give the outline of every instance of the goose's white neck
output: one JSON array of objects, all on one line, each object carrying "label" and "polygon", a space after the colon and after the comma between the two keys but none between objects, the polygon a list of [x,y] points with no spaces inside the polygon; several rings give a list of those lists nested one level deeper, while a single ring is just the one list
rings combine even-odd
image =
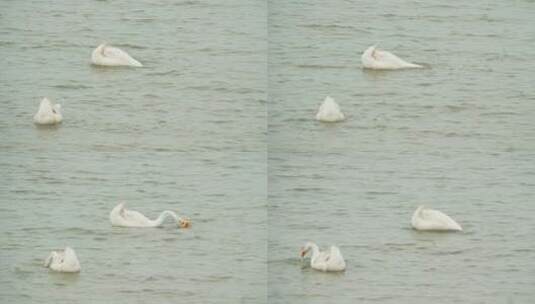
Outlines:
[{"label": "goose's white neck", "polygon": [[305,251],[307,251],[311,250],[311,260],[314,260],[319,254],[319,248],[315,243],[311,242],[307,242],[305,246]]},{"label": "goose's white neck", "polygon": [[422,216],[422,211],[424,210],[424,206],[422,205],[418,207],[414,213],[411,220],[412,224],[414,225],[419,221],[421,220]]},{"label": "goose's white neck", "polygon": [[421,214],[425,207],[422,205],[418,207],[416,211],[417,216],[418,215],[422,215]]},{"label": "goose's white neck", "polygon": [[157,226],[161,225],[165,220],[168,217],[170,217],[174,219],[177,224],[179,220],[177,214],[172,211],[170,211],[166,210],[161,213],[157,219],[153,221],[154,225]]}]

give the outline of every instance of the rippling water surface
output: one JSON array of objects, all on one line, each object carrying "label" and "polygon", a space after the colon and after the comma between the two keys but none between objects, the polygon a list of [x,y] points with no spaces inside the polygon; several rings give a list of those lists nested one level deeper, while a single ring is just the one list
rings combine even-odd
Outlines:
[{"label": "rippling water surface", "polygon": [[[4,59],[0,95],[5,107],[0,127],[3,133],[2,151],[41,150],[46,147],[46,151],[206,151],[265,151],[265,102],[266,78],[265,27],[266,13],[265,4],[260,1],[237,1],[152,1],[137,4],[130,1],[89,1],[51,4],[47,1],[3,1],[1,5],[1,30],[0,50]],[[145,65],[139,69],[117,68],[101,68],[90,65],[90,56],[93,49],[103,41],[124,49]],[[63,105],[65,125],[56,132],[39,132],[27,125],[44,95]]]},{"label": "rippling water surface", "polygon": [[[266,4],[261,1],[41,1],[27,1],[1,1],[0,6],[0,54],[2,58],[0,93],[3,109],[0,115],[0,228],[0,303],[265,303],[266,299],[266,99]],[[161,229],[124,229],[111,227],[107,214],[122,199],[128,207],[154,218],[163,210],[173,210],[192,219],[193,229],[179,231],[170,221]],[[100,68],[89,65],[91,51],[103,41],[122,48],[144,64],[143,68]],[[79,275],[51,274],[41,265],[49,252],[67,245],[75,248],[83,270]],[[31,119],[43,95],[63,105],[65,122],[57,128],[35,128]]]},{"label": "rippling water surface", "polygon": [[[133,152],[63,153],[57,152],[41,156],[25,153],[4,154],[0,162],[8,185],[2,185],[2,225],[3,229],[1,257],[2,262],[1,291],[3,299],[13,303],[145,303],[150,300],[161,303],[170,303],[178,300],[196,303],[219,302],[265,302],[266,281],[265,257],[265,155],[245,153],[144,153]],[[126,200],[128,208],[140,211],[154,219],[162,210],[172,210],[193,220],[192,229],[179,229],[170,221],[161,228],[123,228],[111,227],[107,216],[118,200]],[[83,270],[79,275],[49,273],[42,265],[49,251],[67,245],[75,248]]]},{"label": "rippling water surface", "polygon": [[[271,303],[531,303],[535,297],[535,238],[534,205],[535,183],[535,97],[533,86],[535,67],[531,62],[535,55],[535,3],[531,1],[474,1],[450,4],[443,1],[364,1],[271,1],[269,17],[269,187],[269,263],[268,294]],[[316,241],[320,246],[339,245],[348,265],[344,274],[322,274],[302,266],[298,258],[299,247],[307,240]],[[466,228],[463,233],[416,233],[410,229],[410,217],[419,204],[425,204],[448,213]],[[360,56],[367,47],[375,43],[409,61],[426,64],[427,69],[383,72],[361,70]],[[326,95],[333,96],[347,116],[347,121],[336,124],[319,123],[312,118]]]},{"label": "rippling water surface", "polygon": [[[0,293],[2,302],[17,303],[472,303],[531,303],[535,297],[535,220],[535,162],[535,96],[533,90],[535,47],[534,1],[474,1],[451,4],[440,1],[163,1],[84,1],[68,3],[32,0],[0,2],[0,54],[3,58],[0,87],[3,110],[0,115],[0,229]],[[192,218],[193,229],[179,230],[170,223],[159,229],[112,229],[107,214],[119,200],[153,218],[167,208]],[[336,243],[345,257],[348,267],[344,273],[330,274],[315,272],[298,260],[299,247],[309,239],[324,247]],[[461,233],[418,233],[410,229],[410,216],[420,203],[447,212],[466,229]],[[361,70],[360,53],[374,43],[412,62],[426,64],[426,69],[382,72]],[[89,65],[91,50],[103,41],[122,48],[144,64],[143,69],[100,68]],[[75,276],[47,272],[41,264],[50,251],[68,245],[76,248],[83,270]],[[63,105],[65,122],[57,128],[35,128],[31,120],[43,95]],[[327,94],[340,103],[348,120],[337,124],[318,123],[313,119],[316,109]]]}]

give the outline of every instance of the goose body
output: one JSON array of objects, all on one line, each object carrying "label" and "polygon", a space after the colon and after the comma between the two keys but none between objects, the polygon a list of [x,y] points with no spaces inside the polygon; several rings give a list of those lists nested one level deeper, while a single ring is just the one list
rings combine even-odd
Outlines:
[{"label": "goose body", "polygon": [[54,104],[46,97],[41,100],[38,112],[34,115],[33,119],[35,124],[42,125],[51,125],[58,124],[62,122],[61,106],[60,104]]},{"label": "goose body", "polygon": [[334,246],[331,246],[328,251],[320,251],[318,246],[312,242],[307,242],[304,247],[301,248],[300,256],[303,258],[311,251],[311,260],[310,264],[311,268],[322,271],[327,272],[344,271],[346,267],[344,259],[338,247]]},{"label": "goose body", "polygon": [[60,251],[52,251],[48,257],[45,261],[44,266],[54,271],[61,272],[80,272],[81,268],[80,264],[74,250],[70,247],[66,247],[63,251],[59,250]]},{"label": "goose body", "polygon": [[121,49],[106,45],[107,44],[100,44],[92,53],[91,60],[94,65],[107,66],[125,66],[142,67],[141,63],[133,58],[127,53]]},{"label": "goose body", "polygon": [[125,227],[157,227],[162,225],[164,221],[167,217],[171,217],[177,224],[181,228],[186,228],[190,227],[191,223],[189,219],[183,218],[179,218],[174,212],[165,210],[161,213],[157,219],[151,220],[139,212],[132,210],[127,210],[124,203],[121,203],[114,207],[110,213],[110,221],[112,226]]},{"label": "goose body", "polygon": [[316,115],[316,120],[326,122],[336,122],[341,121],[345,119],[345,115],[341,111],[339,106],[334,100],[334,99],[329,96],[327,96],[324,101],[321,105]]},{"label": "goose body", "polygon": [[416,64],[410,63],[405,61],[393,54],[389,52],[376,48],[376,46],[371,46],[363,53],[361,57],[362,63],[364,68],[370,69],[387,70],[401,69],[408,68],[423,68],[423,66]]},{"label": "goose body", "polygon": [[442,212],[437,210],[428,209],[423,206],[419,206],[414,213],[412,217],[411,223],[413,228],[417,230],[438,231],[462,231],[462,227],[450,217]]}]

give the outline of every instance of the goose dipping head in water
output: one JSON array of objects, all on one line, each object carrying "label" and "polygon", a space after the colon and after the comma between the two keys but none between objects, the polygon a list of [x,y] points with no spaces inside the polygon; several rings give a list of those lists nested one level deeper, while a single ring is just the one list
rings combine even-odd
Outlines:
[{"label": "goose dipping head in water", "polygon": [[345,120],[345,115],[341,111],[339,106],[334,100],[334,99],[329,96],[327,96],[321,105],[316,115],[316,120],[324,122],[336,122]]},{"label": "goose dipping head in water", "polygon": [[64,250],[52,251],[48,257],[45,261],[44,266],[54,271],[59,272],[80,272],[81,268],[80,264],[74,250],[67,246]]},{"label": "goose dipping head in water", "polygon": [[389,70],[409,68],[423,68],[423,66],[416,64],[410,63],[405,61],[393,54],[389,52],[378,49],[375,45],[370,47],[363,53],[361,57],[362,63],[364,68],[370,69],[385,70]]},{"label": "goose dipping head in water", "polygon": [[181,218],[176,215],[173,211],[164,211],[160,214],[158,218],[154,220],[149,219],[139,212],[132,210],[127,210],[125,207],[125,203],[119,203],[110,213],[110,221],[112,226],[125,227],[158,227],[162,225],[164,221],[167,217],[171,217],[175,221],[179,228],[187,228],[191,227],[191,221],[187,218]]},{"label": "goose dipping head in water", "polygon": [[33,119],[35,124],[42,125],[53,125],[58,124],[62,122],[61,105],[59,104],[54,104],[46,97],[41,100],[38,112],[34,115]]},{"label": "goose dipping head in water", "polygon": [[327,272],[344,271],[346,267],[344,259],[338,247],[334,246],[330,247],[329,251],[320,251],[318,246],[312,242],[308,242],[300,249],[300,257],[303,259],[311,251],[311,258],[310,265],[313,269],[322,271]]},{"label": "goose dipping head in water", "polygon": [[411,223],[413,228],[417,230],[430,231],[463,231],[462,227],[450,217],[442,212],[437,210],[428,209],[423,206],[419,206],[414,213],[412,217]]},{"label": "goose dipping head in water", "polygon": [[91,61],[94,65],[107,66],[125,66],[142,67],[143,65],[138,61],[133,58],[127,53],[121,49],[106,45],[107,44],[101,44],[92,52]]}]

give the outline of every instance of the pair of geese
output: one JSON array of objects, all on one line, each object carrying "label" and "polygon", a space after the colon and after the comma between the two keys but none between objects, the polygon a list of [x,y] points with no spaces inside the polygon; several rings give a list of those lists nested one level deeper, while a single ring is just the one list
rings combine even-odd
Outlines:
[{"label": "pair of geese", "polygon": [[[424,66],[404,61],[404,60],[389,52],[378,49],[375,45],[370,47],[362,54],[361,59],[364,68],[368,69],[383,70],[393,70],[409,68],[422,68]],[[345,116],[340,109],[339,105],[329,96],[327,96],[321,105],[316,115],[316,120],[324,122],[337,122],[345,120]]]},{"label": "pair of geese", "polygon": [[[109,217],[112,226],[121,227],[158,227],[162,225],[166,218],[170,217],[175,221],[179,228],[187,228],[191,227],[191,221],[187,218],[178,217],[175,212],[167,210],[162,212],[157,219],[151,220],[141,213],[133,210],[127,210],[125,207],[125,203],[120,203],[111,210]],[[52,251],[45,261],[44,266],[54,271],[72,273],[80,272],[81,268],[79,261],[75,252],[71,247],[66,247],[64,250]]]},{"label": "pair of geese", "polygon": [[[105,44],[101,44],[92,52],[91,61],[93,65],[104,66],[123,66],[142,67],[143,65],[138,61],[130,56],[129,54],[122,50]],[[55,125],[61,123],[63,119],[61,111],[61,104],[55,104],[45,97],[41,101],[38,111],[33,118],[36,125]]]},{"label": "pair of geese", "polygon": [[[331,272],[344,271],[346,267],[345,261],[338,247],[334,246],[331,246],[328,251],[320,251],[319,247],[314,242],[308,242],[301,248],[300,255],[301,259],[305,258],[310,251],[311,254],[310,265],[313,269],[326,272]],[[412,227],[417,230],[424,231],[462,231],[462,227],[450,217],[441,211],[426,208],[420,205],[414,213],[411,220]]]}]

